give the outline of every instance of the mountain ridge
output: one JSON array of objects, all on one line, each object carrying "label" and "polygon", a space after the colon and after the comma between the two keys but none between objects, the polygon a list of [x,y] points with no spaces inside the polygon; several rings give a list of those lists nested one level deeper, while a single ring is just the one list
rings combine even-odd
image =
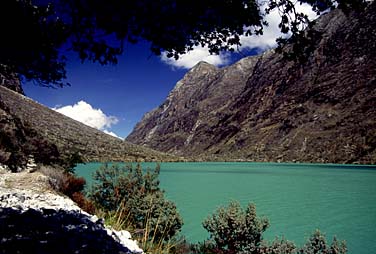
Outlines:
[{"label": "mountain ridge", "polygon": [[[351,163],[376,164],[376,60],[373,52],[376,52],[375,3],[371,3],[364,12],[345,15],[339,9],[321,16],[314,28],[317,35],[314,50],[305,63],[284,60],[283,55],[271,50],[257,56],[244,58],[230,67],[212,69],[207,65],[201,70],[201,64],[191,69],[175,87],[161,106],[148,113],[136,126],[126,140],[158,150],[179,155],[190,156],[199,160],[228,160],[300,162]],[[288,45],[286,50],[290,50],[292,46]]]},{"label": "mountain ridge", "polygon": [[85,162],[94,161],[104,162],[111,161],[175,161],[181,159],[176,157],[128,143],[68,117],[45,106],[36,102],[30,98],[2,86],[0,86],[0,102],[5,105],[6,109],[2,109],[6,114],[15,116],[20,119],[23,124],[33,129],[39,135],[50,143],[55,145],[61,154],[78,153]]}]

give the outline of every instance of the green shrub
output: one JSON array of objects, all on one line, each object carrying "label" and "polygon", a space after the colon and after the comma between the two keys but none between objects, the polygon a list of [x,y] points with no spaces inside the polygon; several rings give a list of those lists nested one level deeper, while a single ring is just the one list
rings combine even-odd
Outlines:
[{"label": "green shrub", "polygon": [[297,248],[294,243],[283,238],[277,238],[270,243],[263,240],[262,235],[269,225],[267,218],[258,218],[256,215],[256,209],[254,204],[249,204],[246,210],[243,209],[238,202],[233,201],[226,207],[220,207],[214,214],[210,216],[203,222],[203,226],[209,233],[210,237],[209,241],[193,245],[191,249],[193,253],[218,254],[344,254],[348,252],[344,241],[340,242],[334,237],[331,245],[328,245],[325,236],[317,229],[307,241],[303,247]]},{"label": "green shrub", "polygon": [[116,164],[110,166],[106,164],[94,173],[94,182],[88,193],[89,198],[102,210],[110,212],[114,212],[120,207],[124,207],[122,214],[132,226],[139,231],[143,232],[144,238],[148,238],[154,241],[157,240],[168,241],[179,232],[183,223],[175,204],[165,199],[163,191],[159,187],[159,182],[158,178],[160,170],[159,164],[153,172],[149,169],[144,173],[139,163],[134,168],[130,163],[123,167]]},{"label": "green shrub", "polygon": [[265,241],[264,241],[259,249],[258,253],[273,254],[294,254],[297,252],[297,248],[295,244],[292,242],[282,237],[281,239],[277,237],[270,243]]},{"label": "green shrub", "polygon": [[336,237],[334,237],[331,245],[329,246],[325,237],[319,230],[316,230],[311,236],[303,247],[299,250],[298,254],[343,254],[347,253],[347,249],[346,245],[344,241],[339,242]]},{"label": "green shrub", "polygon": [[204,254],[202,253],[209,254],[215,254],[220,253],[222,252],[218,249],[217,248],[214,242],[210,240],[206,240],[206,241],[193,244],[190,245],[190,252],[188,253],[200,254]]},{"label": "green shrub", "polygon": [[211,216],[206,219],[203,223],[203,227],[209,232],[211,240],[215,241],[216,248],[222,253],[257,253],[258,247],[260,246],[262,239],[262,233],[266,230],[269,225],[268,219],[262,218],[257,218],[256,213],[256,208],[254,204],[249,204],[245,211],[243,210],[239,203],[240,202],[233,201],[226,207],[221,207]]},{"label": "green shrub", "polygon": [[84,161],[80,153],[76,151],[72,151],[71,153],[65,154],[60,156],[59,165],[64,168],[64,171],[68,173],[74,174],[75,170],[75,166],[76,168],[77,164],[84,163]]}]

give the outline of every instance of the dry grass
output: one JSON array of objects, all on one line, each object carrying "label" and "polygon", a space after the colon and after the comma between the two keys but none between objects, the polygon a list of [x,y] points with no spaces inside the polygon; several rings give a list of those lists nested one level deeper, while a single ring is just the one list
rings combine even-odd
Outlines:
[{"label": "dry grass", "polygon": [[40,166],[39,172],[47,176],[49,184],[56,192],[66,195],[70,198],[82,209],[87,212],[91,214],[95,213],[95,208],[92,202],[91,202],[83,195],[82,191],[86,182],[85,179],[76,177],[75,175],[65,172],[61,169],[54,168],[49,166]]},{"label": "dry grass", "polygon": [[130,232],[133,239],[137,240],[139,246],[146,253],[170,254],[175,253],[174,250],[176,246],[180,244],[180,242],[173,240],[167,241],[167,242],[163,240],[164,236],[169,231],[168,224],[163,230],[163,236],[157,239],[156,234],[157,230],[156,229],[159,225],[160,218],[158,218],[156,225],[152,229],[151,216],[150,211],[148,212],[145,223],[145,229],[139,229],[135,228],[129,218],[129,214],[128,210],[123,202],[115,212],[105,212],[101,210],[96,210],[96,215],[99,217],[104,218],[105,224],[111,227],[116,230],[126,230]]},{"label": "dry grass", "polygon": [[51,166],[42,165],[39,169],[38,171],[42,174],[48,177],[49,183],[52,189],[53,188],[56,191],[61,193],[62,187],[66,178],[65,174],[64,174],[63,170],[58,169],[54,168]]}]

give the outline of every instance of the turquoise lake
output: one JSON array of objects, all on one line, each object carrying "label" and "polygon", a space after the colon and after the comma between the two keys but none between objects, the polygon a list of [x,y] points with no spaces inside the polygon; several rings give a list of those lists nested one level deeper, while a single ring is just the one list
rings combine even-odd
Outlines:
[{"label": "turquoise lake", "polygon": [[[191,242],[202,241],[208,237],[207,232],[201,227],[201,222],[219,206],[228,204],[230,200],[239,200],[243,206],[250,202],[255,202],[258,216],[266,216],[270,222],[270,226],[264,234],[265,239],[272,240],[276,236],[283,236],[299,245],[303,244],[315,229],[320,229],[327,237],[330,242],[335,234],[340,240],[346,240],[349,254],[372,253],[376,251],[376,166],[337,165],[333,164],[290,164],[268,163],[227,163],[208,162],[206,163],[162,163],[160,176],[161,188],[165,190],[168,199],[175,202],[184,220],[182,233]],[[76,174],[85,177],[90,185],[92,173],[102,165],[98,163],[80,164],[76,168]],[[155,168],[155,163],[144,163],[143,167]]]}]

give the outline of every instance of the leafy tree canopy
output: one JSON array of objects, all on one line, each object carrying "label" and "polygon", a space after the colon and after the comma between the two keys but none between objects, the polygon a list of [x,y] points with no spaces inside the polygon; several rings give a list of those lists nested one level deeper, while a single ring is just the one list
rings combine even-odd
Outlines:
[{"label": "leafy tree canopy", "polygon": [[[0,42],[0,73],[7,75],[14,73],[27,80],[32,80],[43,86],[59,87],[64,85],[66,57],[64,52],[73,51],[77,52],[82,62],[86,60],[103,64],[116,64],[118,56],[123,53],[123,47],[126,42],[135,43],[142,41],[147,41],[151,43],[151,51],[158,55],[163,51],[167,51],[167,56],[177,58],[197,45],[208,46],[211,53],[218,53],[223,50],[233,50],[234,46],[240,45],[240,35],[262,34],[263,27],[267,25],[264,15],[261,10],[261,1],[249,0],[202,0],[198,1],[178,0],[145,0],[129,1],[109,0],[105,1],[97,0],[2,0],[0,11],[0,24],[2,35]],[[306,15],[297,13],[292,0],[267,0],[267,13],[277,8],[281,16],[280,30],[285,33],[291,32],[292,36],[299,35],[309,22]],[[340,8],[347,9],[363,6],[365,0],[299,0],[300,3],[308,3],[318,13],[336,6]]]}]

